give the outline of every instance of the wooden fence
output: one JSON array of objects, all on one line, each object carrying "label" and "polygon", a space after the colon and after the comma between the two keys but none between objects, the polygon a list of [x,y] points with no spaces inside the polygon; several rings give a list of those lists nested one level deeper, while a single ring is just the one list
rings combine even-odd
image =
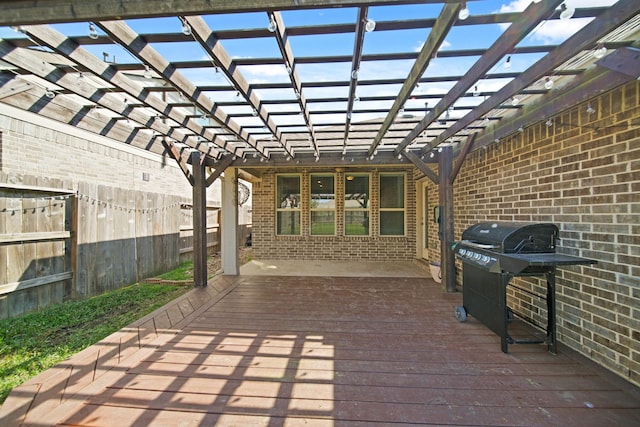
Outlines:
[{"label": "wooden fence", "polygon": [[[12,317],[70,299],[90,297],[124,286],[175,268],[182,257],[187,257],[191,247],[190,212],[179,196],[120,189],[96,184],[78,183],[78,191],[65,189],[65,182],[41,178],[23,177],[20,183],[3,183],[7,177],[0,174],[0,318]],[[212,209],[208,216],[210,246],[213,252],[219,250],[218,209]]]}]

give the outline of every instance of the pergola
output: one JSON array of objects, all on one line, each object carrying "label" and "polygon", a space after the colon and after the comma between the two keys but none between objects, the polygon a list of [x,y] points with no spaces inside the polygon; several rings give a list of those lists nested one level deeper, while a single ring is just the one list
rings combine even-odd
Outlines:
[{"label": "pergola", "polygon": [[[74,0],[11,0],[0,4],[0,25],[14,27],[0,42],[0,102],[45,116],[175,160],[194,187],[194,229],[204,226],[205,189],[230,166],[259,176],[261,168],[287,166],[385,166],[411,163],[440,186],[445,250],[453,237],[452,183],[467,154],[539,121],[553,127],[558,113],[640,75],[638,40],[640,32],[640,3],[636,0],[620,0],[608,6],[576,8],[560,0],[522,1],[523,8],[501,8],[493,2],[379,0],[359,1],[285,0],[212,1],[208,0],[105,0],[98,2]],[[543,27],[561,25],[569,29],[560,42],[540,42]],[[449,289],[453,283],[453,254],[443,254],[443,277]],[[206,265],[206,247],[196,241],[196,267]],[[334,19],[334,8],[341,8],[351,20]],[[428,163],[438,163],[437,171]]]}]

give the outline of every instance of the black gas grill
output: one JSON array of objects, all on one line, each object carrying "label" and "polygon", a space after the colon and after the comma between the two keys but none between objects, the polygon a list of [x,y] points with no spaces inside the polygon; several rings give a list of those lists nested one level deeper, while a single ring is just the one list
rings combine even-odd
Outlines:
[{"label": "black gas grill", "polygon": [[[463,232],[461,241],[454,246],[456,257],[462,261],[463,271],[463,306],[456,307],[455,314],[459,321],[465,321],[467,314],[472,315],[500,336],[502,351],[507,353],[509,344],[520,343],[547,343],[550,352],[556,354],[555,297],[555,270],[558,265],[595,264],[595,260],[556,253],[556,243],[559,233],[558,227],[548,223],[486,222],[471,226]],[[537,295],[525,289],[520,290],[546,300],[547,312],[546,339],[513,339],[508,332],[508,324],[515,314],[507,305],[507,287],[514,276],[545,276],[547,282],[546,295]]]}]

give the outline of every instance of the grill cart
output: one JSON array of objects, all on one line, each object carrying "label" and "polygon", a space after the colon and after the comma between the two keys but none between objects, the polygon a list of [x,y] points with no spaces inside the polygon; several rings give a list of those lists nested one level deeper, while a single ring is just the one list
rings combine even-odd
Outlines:
[{"label": "grill cart", "polygon": [[[462,261],[463,271],[463,305],[455,307],[455,316],[460,322],[465,321],[468,314],[473,316],[501,337],[501,347],[503,352],[507,353],[509,344],[546,343],[550,352],[556,355],[555,271],[558,266],[585,264],[596,264],[596,260],[556,253],[556,243],[559,233],[558,226],[548,223],[497,222],[486,222],[472,225],[463,232],[461,241],[454,246],[455,256]],[[508,332],[508,325],[514,314],[507,305],[507,287],[514,276],[544,276],[546,280],[546,295],[539,295],[522,288],[521,291],[546,300],[547,312],[546,339],[513,339]]]}]

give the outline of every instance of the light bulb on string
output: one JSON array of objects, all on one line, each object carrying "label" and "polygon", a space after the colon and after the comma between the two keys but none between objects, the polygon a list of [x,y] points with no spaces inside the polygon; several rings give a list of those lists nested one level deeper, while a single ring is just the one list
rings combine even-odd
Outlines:
[{"label": "light bulb on string", "polygon": [[476,97],[478,97],[480,94],[477,84],[474,88],[473,92],[473,96]]},{"label": "light bulb on string", "polygon": [[567,20],[572,18],[575,12],[575,8],[568,8],[565,2],[560,7],[561,10],[560,17],[561,20]]},{"label": "light bulb on string", "polygon": [[190,26],[187,22],[186,20],[181,20],[182,22],[182,26],[181,31],[183,35],[187,36],[191,36],[192,34],[192,30]]},{"label": "light bulb on string", "polygon": [[374,31],[376,26],[376,22],[373,20],[369,19],[365,19],[365,30],[366,32],[370,32]]},{"label": "light bulb on string", "polygon": [[594,58],[599,59],[603,58],[606,54],[607,53],[607,49],[603,44],[599,44],[597,48],[593,51],[593,54]]},{"label": "light bulb on string", "polygon": [[546,77],[544,85],[545,89],[550,90],[552,89],[554,85],[554,81],[549,77]]},{"label": "light bulb on string", "polygon": [[269,21],[269,24],[267,28],[269,32],[273,32],[272,33],[276,31],[276,25],[275,21],[272,16]]},{"label": "light bulb on string", "polygon": [[89,27],[89,31],[88,35],[90,39],[94,40],[98,39],[99,36],[94,24],[90,22]]},{"label": "light bulb on string", "polygon": [[470,16],[470,12],[466,4],[466,2],[463,2],[462,5],[462,9],[460,9],[458,16],[459,19],[461,20],[465,20]]},{"label": "light bulb on string", "polygon": [[507,69],[511,69],[512,66],[511,61],[511,56],[509,55],[506,59],[505,63],[503,64],[503,68],[509,70]]}]

